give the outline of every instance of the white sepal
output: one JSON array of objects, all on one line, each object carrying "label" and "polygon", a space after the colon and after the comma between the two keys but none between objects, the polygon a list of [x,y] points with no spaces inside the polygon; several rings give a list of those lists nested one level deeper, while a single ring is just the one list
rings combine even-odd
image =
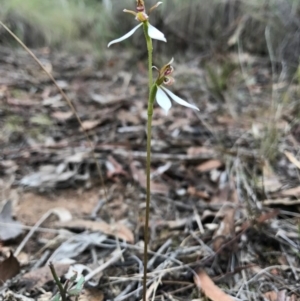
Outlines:
[{"label": "white sepal", "polygon": [[139,24],[126,34],[123,36],[110,42],[107,47],[109,47],[113,44],[120,42],[126,39],[135,33],[136,30],[144,24],[142,23]]},{"label": "white sepal", "polygon": [[161,87],[168,95],[170,98],[179,104],[183,106],[185,106],[199,111],[199,109],[195,106],[191,104],[190,104],[184,100],[177,96],[169,90],[164,87]]},{"label": "white sepal", "polygon": [[167,42],[167,41],[163,33],[161,32],[149,23],[148,26],[148,34],[150,37],[150,38],[162,41]]},{"label": "white sepal", "polygon": [[158,87],[156,95],[156,98],[157,102],[161,108],[165,111],[165,112],[167,116],[168,112],[172,105],[170,100],[164,91],[159,87]]}]

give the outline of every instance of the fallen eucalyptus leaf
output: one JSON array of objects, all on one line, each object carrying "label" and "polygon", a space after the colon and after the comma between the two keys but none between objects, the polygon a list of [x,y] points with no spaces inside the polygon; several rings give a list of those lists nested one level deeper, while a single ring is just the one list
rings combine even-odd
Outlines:
[{"label": "fallen eucalyptus leaf", "polygon": [[213,301],[235,301],[232,297],[228,295],[224,292],[217,286],[214,283],[204,270],[200,270],[194,277],[194,281],[196,285],[199,289],[203,291],[206,296]]},{"label": "fallen eucalyptus leaf", "polygon": [[103,221],[97,221],[85,220],[77,219],[79,220],[75,220],[68,222],[63,223],[61,222],[57,222],[56,225],[58,228],[64,227],[68,229],[77,229],[88,230],[96,232],[101,232],[104,234],[114,236],[124,240],[130,243],[134,243],[134,236],[131,230],[128,228],[123,224],[119,223],[109,224]]}]

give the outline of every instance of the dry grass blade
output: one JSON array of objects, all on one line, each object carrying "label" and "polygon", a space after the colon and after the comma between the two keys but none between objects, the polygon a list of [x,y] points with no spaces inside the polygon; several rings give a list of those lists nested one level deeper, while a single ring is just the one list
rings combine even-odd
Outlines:
[{"label": "dry grass blade", "polygon": [[209,276],[207,275],[205,271],[201,270],[194,277],[194,281],[197,287],[204,292],[205,295],[209,298],[214,301],[234,301],[234,299],[230,296],[223,292],[220,288],[216,286]]},{"label": "dry grass blade", "polygon": [[78,219],[76,220],[65,222],[59,222],[55,225],[60,228],[64,227],[68,229],[81,229],[93,231],[98,233],[101,232],[105,234],[117,237],[130,243],[134,243],[134,235],[130,229],[123,224],[119,223],[111,224],[109,224],[103,221],[96,221],[82,220]]},{"label": "dry grass blade", "polygon": [[[82,129],[85,129],[85,128],[74,106],[71,101],[58,84],[52,75],[47,69],[35,55],[14,33],[1,21],[0,20],[0,25],[16,40],[18,44],[22,46],[24,49],[34,60],[47,75],[53,83],[67,103],[75,116]],[[87,140],[89,144],[92,151],[93,158],[96,164],[98,174],[99,174],[100,179],[103,190],[104,190],[105,198],[108,199],[103,176],[100,166],[98,162],[94,150],[93,152],[94,147],[86,131],[87,130],[84,130],[85,137]]]},{"label": "dry grass blade", "polygon": [[291,152],[285,151],[284,153],[290,162],[295,165],[299,170],[300,168],[300,163]]}]

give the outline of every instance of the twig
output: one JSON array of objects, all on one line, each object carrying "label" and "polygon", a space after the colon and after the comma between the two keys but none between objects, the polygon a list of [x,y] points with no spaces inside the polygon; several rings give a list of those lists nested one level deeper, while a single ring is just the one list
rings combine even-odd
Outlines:
[{"label": "twig", "polygon": [[148,265],[147,267],[148,269],[153,265],[155,261],[165,250],[166,249],[172,244],[172,240],[171,238],[169,239],[157,250],[155,255],[148,261]]},{"label": "twig", "polygon": [[49,256],[51,252],[50,250],[45,250],[45,251],[35,264],[33,265],[32,270],[38,269],[38,268],[42,266]]},{"label": "twig", "polygon": [[[156,153],[152,153],[151,158],[154,160],[174,160],[185,161],[200,160],[217,158],[217,153],[213,151],[209,151],[211,152],[196,155],[176,154]],[[122,149],[117,149],[113,150],[113,154],[114,154],[126,157],[132,156],[133,158],[146,159],[147,153],[142,151],[130,151]]]},{"label": "twig", "polygon": [[92,211],[91,215],[89,216],[92,218],[96,218],[99,210],[108,202],[110,201],[110,197],[109,199],[107,198],[103,199],[99,199],[99,200],[95,207]]},{"label": "twig", "polygon": [[106,262],[91,272],[87,275],[85,277],[85,281],[89,281],[91,279],[97,274],[104,270],[105,269],[120,258],[125,250],[123,250],[114,254],[114,256],[112,257]]},{"label": "twig", "polygon": [[[0,226],[6,226],[17,227],[26,230],[30,230],[34,228],[35,226],[18,225],[17,225],[13,223],[0,222]],[[62,230],[51,229],[49,228],[44,228],[40,227],[40,228],[35,229],[35,231],[42,232],[57,234]]]},{"label": "twig", "polygon": [[30,238],[39,227],[53,212],[53,210],[49,210],[51,211],[46,212],[40,219],[31,229],[20,244],[14,253],[14,256],[17,257]]}]

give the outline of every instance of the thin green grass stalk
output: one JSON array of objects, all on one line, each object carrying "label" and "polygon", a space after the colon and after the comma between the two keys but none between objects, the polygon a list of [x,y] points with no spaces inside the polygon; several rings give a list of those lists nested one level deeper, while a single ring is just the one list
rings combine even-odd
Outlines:
[{"label": "thin green grass stalk", "polygon": [[149,37],[148,32],[148,23],[146,22],[144,22],[143,25],[144,32],[146,40],[147,45],[148,57],[148,71],[149,89],[149,98],[150,96],[151,90],[153,82],[152,67],[152,58],[153,50],[152,39]]},{"label": "thin green grass stalk", "polygon": [[49,264],[49,267],[51,271],[51,273],[56,284],[59,290],[61,297],[62,301],[67,301],[66,292],[66,291],[61,282],[60,281],[59,277],[58,277],[53,264],[52,263],[51,261]]},{"label": "thin green grass stalk", "polygon": [[[51,73],[47,70],[41,62],[35,55],[17,36],[1,21],[0,20],[0,24],[17,42],[33,59],[47,75],[53,83],[67,103],[77,120],[81,127],[84,129],[82,121],[81,120],[72,102],[58,84]],[[107,190],[106,189],[104,180],[99,163],[97,159],[94,151],[94,147],[86,131],[84,130],[84,133],[87,140],[92,151],[92,155],[95,162],[96,163],[97,171],[99,175],[101,183],[101,185],[104,191],[105,199],[108,200]]]},{"label": "thin green grass stalk", "polygon": [[143,27],[147,45],[148,55],[148,68],[149,90],[148,108],[147,133],[147,151],[146,174],[146,210],[145,214],[144,237],[144,265],[143,288],[143,301],[146,301],[147,287],[147,275],[148,253],[148,235],[149,237],[148,230],[149,226],[150,204],[150,194],[151,190],[150,183],[151,153],[152,117],[153,115],[153,106],[157,90],[157,86],[153,85],[152,66],[152,54],[153,50],[152,41],[148,34],[148,23],[144,21]]}]

